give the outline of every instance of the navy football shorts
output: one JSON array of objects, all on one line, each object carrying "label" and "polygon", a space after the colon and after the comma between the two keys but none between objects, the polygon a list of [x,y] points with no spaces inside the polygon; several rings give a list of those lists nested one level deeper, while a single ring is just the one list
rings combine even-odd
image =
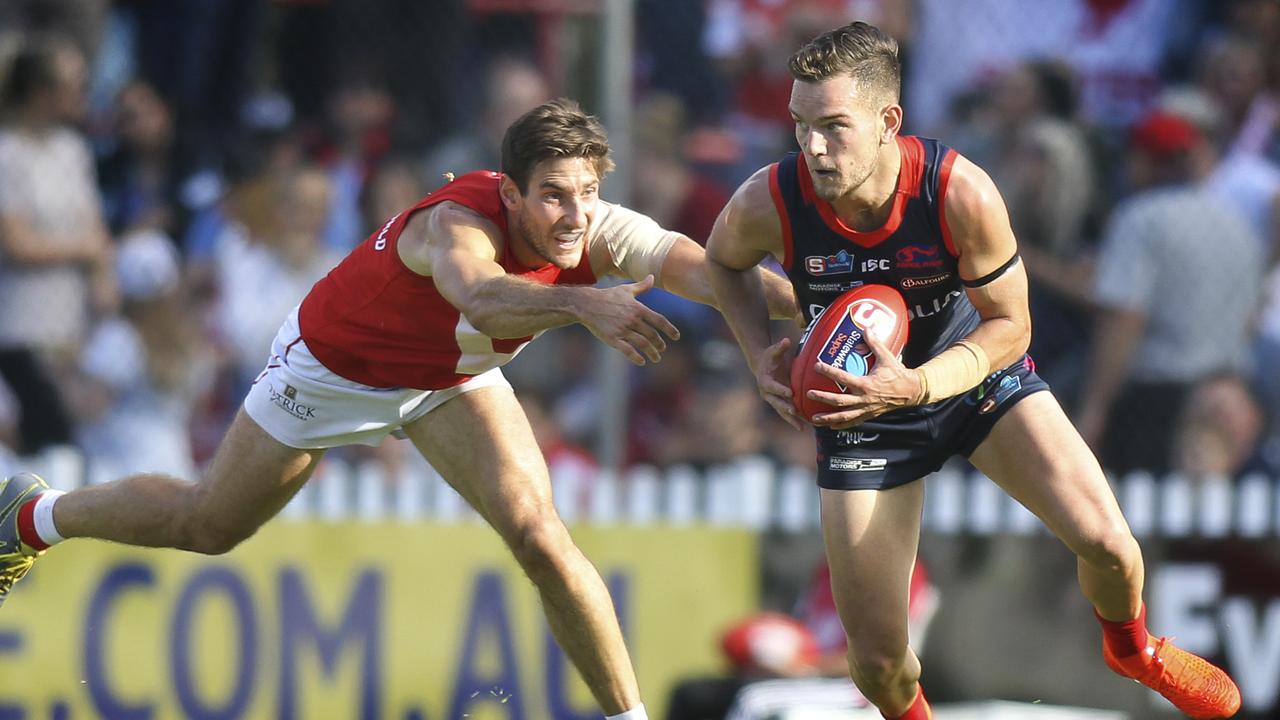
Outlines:
[{"label": "navy football shorts", "polygon": [[817,443],[818,485],[823,488],[844,490],[889,489],[914,481],[940,469],[949,458],[957,454],[967,457],[978,447],[1005,412],[1027,395],[1050,388],[1034,371],[1034,362],[1026,355],[1022,359],[993,374],[968,393],[922,407],[897,410],[843,431],[816,427]]}]

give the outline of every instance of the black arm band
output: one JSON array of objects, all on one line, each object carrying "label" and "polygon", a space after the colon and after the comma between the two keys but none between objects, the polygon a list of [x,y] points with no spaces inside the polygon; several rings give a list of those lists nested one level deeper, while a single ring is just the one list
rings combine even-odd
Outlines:
[{"label": "black arm band", "polygon": [[1021,258],[1016,252],[1011,258],[994,271],[986,275],[974,280],[968,280],[961,278],[961,282],[965,287],[972,288],[977,288],[985,286],[1000,278],[1017,265]]}]

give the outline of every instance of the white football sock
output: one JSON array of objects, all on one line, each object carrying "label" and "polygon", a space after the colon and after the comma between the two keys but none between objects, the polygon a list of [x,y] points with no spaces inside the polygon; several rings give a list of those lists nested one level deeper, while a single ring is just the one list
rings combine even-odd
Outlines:
[{"label": "white football sock", "polygon": [[606,720],[648,720],[646,711],[644,705],[640,704],[633,708],[617,715],[606,716]]},{"label": "white football sock", "polygon": [[59,490],[47,490],[40,494],[33,509],[33,522],[36,533],[46,544],[53,545],[65,539],[60,535],[55,526],[53,518],[53,509],[55,501],[65,493]]}]

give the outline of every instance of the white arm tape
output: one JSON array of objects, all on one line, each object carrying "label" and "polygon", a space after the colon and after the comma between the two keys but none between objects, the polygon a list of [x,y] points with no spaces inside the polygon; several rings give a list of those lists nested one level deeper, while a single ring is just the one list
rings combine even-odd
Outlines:
[{"label": "white arm tape", "polygon": [[601,202],[600,211],[588,242],[590,260],[597,277],[607,274],[619,274],[634,280],[642,280],[651,273],[659,283],[663,262],[679,234],[663,228],[647,216],[619,205]]}]

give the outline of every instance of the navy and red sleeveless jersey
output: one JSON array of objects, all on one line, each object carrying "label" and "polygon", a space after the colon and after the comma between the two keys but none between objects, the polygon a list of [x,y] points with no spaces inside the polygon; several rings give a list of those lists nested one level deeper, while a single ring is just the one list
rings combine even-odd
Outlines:
[{"label": "navy and red sleeveless jersey", "polygon": [[888,285],[902,291],[910,312],[910,334],[902,359],[905,366],[916,367],[972,332],[980,320],[959,279],[956,252],[946,225],[943,201],[956,151],[931,139],[899,136],[897,143],[903,161],[890,215],[881,229],[862,233],[847,226],[837,216],[832,206],[817,196],[802,154],[792,153],[770,167],[770,191],[782,222],[785,256],[782,261],[807,323],[843,292],[860,285],[872,283]]},{"label": "navy and red sleeveless jersey", "polygon": [[[417,274],[404,265],[397,252],[398,240],[411,214],[447,200],[468,207],[497,224],[506,239],[508,231],[505,213],[498,192],[501,173],[478,171],[462,175],[391,219],[356,248],[309,292],[298,310],[301,335],[309,350],[327,369],[349,380],[377,388],[411,388],[429,390],[453,386],[511,360],[534,336],[499,340],[480,333],[439,293],[432,278]],[[503,252],[499,261],[507,273],[545,284],[595,284],[586,243],[579,266],[563,271],[551,264],[532,269],[520,265],[510,252]]]}]

